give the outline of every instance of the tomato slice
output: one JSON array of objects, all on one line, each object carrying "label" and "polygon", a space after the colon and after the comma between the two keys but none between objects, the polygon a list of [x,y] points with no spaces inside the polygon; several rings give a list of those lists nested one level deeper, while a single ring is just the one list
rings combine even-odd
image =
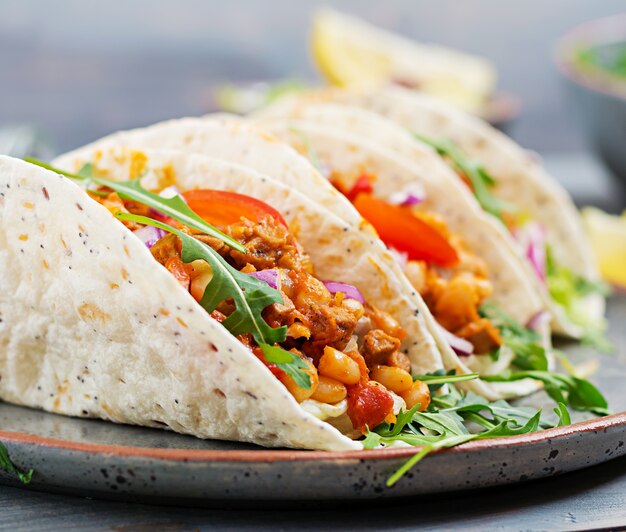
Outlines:
[{"label": "tomato slice", "polygon": [[213,225],[223,226],[238,222],[242,216],[250,220],[258,222],[268,214],[287,229],[287,225],[281,214],[268,204],[249,196],[232,192],[209,189],[200,189],[184,192],[183,196],[192,210],[202,218]]},{"label": "tomato slice", "polygon": [[362,173],[357,179],[350,190],[345,194],[350,201],[354,201],[360,194],[372,194],[373,190],[373,186],[371,178],[368,174]]},{"label": "tomato slice", "polygon": [[361,194],[352,202],[362,216],[372,224],[383,241],[389,246],[407,253],[410,260],[420,260],[444,266],[451,266],[458,262],[459,258],[456,251],[442,234],[430,225],[412,214],[409,208],[391,204],[367,194]]}]

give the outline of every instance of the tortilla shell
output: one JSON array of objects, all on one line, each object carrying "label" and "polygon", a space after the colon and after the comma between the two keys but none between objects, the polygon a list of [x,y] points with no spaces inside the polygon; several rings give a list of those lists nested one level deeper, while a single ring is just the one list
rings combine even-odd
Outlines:
[{"label": "tortilla shell", "polygon": [[[524,271],[519,259],[510,249],[510,244],[503,227],[485,214],[471,195],[467,194],[442,161],[426,149],[421,160],[409,160],[363,138],[334,128],[297,120],[269,120],[261,124],[271,132],[303,152],[313,150],[322,164],[326,164],[343,175],[352,175],[356,172],[366,171],[375,177],[374,186],[376,196],[386,199],[409,184],[420,183],[425,189],[424,206],[444,219],[451,231],[461,236],[468,246],[487,263],[494,288],[492,300],[518,322],[523,324],[543,309],[542,302]],[[485,383],[479,380],[462,383],[464,387],[489,398],[512,397],[528,394],[542,386],[536,381],[527,380],[509,383]],[[463,357],[457,356],[441,335],[431,314],[422,300],[423,314],[440,350],[446,369],[455,369],[460,373],[468,372],[471,366],[467,366]],[[547,328],[541,331],[545,346],[549,346],[549,333]]]},{"label": "tortilla shell", "polygon": [[[568,194],[559,183],[544,170],[536,157],[481,119],[463,112],[434,98],[400,87],[346,91],[329,89],[314,91],[279,101],[276,107],[260,112],[260,116],[283,115],[291,108],[297,114],[302,114],[301,108],[308,104],[335,102],[361,107],[390,119],[409,131],[435,139],[448,138],[473,160],[483,165],[498,183],[492,190],[496,196],[515,205],[547,228],[547,238],[557,262],[566,266],[575,273],[591,280],[599,280],[599,270],[576,208]],[[526,272],[552,313],[554,332],[577,338],[582,337],[583,329],[570,321],[562,308],[553,301],[544,285],[537,277],[528,261],[524,261]],[[596,293],[585,297],[585,305],[592,320],[602,318],[605,306],[604,298]],[[382,140],[384,132],[378,131],[375,138]]]},{"label": "tortilla shell", "polygon": [[245,441],[265,445],[334,450],[357,449],[362,445],[343,436],[331,426],[306,413],[267,368],[217,322],[152,257],[145,245],[73,182],[61,176],[13,158],[0,155],[0,283],[0,399],[65,415],[102,418],[116,422],[165,428],[199,437]]}]

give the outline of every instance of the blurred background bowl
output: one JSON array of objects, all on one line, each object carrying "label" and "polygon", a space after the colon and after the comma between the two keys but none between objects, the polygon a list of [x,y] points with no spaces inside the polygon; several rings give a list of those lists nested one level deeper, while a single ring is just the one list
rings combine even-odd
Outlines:
[{"label": "blurred background bowl", "polygon": [[[569,31],[558,43],[556,55],[556,63],[565,81],[570,102],[581,122],[591,146],[616,176],[626,185],[626,13],[588,22]],[[614,61],[619,57],[623,60],[620,68],[615,68]],[[612,63],[613,69],[608,68]]]}]

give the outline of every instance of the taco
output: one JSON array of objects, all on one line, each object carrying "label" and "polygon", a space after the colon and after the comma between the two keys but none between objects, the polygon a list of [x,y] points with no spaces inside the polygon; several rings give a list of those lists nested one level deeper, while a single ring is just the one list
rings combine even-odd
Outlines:
[{"label": "taco", "polygon": [[[302,158],[282,144],[274,137],[231,118],[221,116],[203,119],[187,119],[163,123],[141,130],[117,133],[59,158],[54,163],[74,171],[86,162],[99,160],[124,145],[131,151],[133,146],[174,148],[231,158],[237,162],[254,166],[261,171],[291,185],[307,195],[311,200],[320,202],[353,226],[358,234],[371,234],[370,225],[361,218],[346,198],[334,191],[328,192],[329,183],[308,164],[303,167]],[[486,253],[497,265],[495,277],[501,280],[495,297],[498,304],[504,303],[504,308],[511,308],[516,320],[523,323],[541,314],[541,304],[519,272],[513,256],[506,249],[506,242],[491,221],[485,218],[470,196],[448,202],[450,191],[446,186],[436,185],[441,206],[451,218],[465,216],[480,221],[471,224],[472,230],[462,229],[472,234],[472,242],[489,243]],[[489,363],[485,357],[472,356],[474,347],[469,341],[451,336],[437,325],[424,301],[416,293],[415,301],[442,355],[445,368],[462,373],[471,372],[466,362],[482,371],[496,373],[509,366],[513,354],[505,347],[499,365]],[[491,399],[523,395],[536,389],[538,384],[528,381],[490,385],[477,379],[458,385]],[[429,153],[430,168],[435,172],[432,181],[436,183],[438,175],[449,173],[447,167],[436,157]],[[396,271],[402,271],[402,266],[393,253],[383,249],[378,257]],[[540,333],[528,332],[527,337],[532,337],[531,345],[545,344],[545,326],[540,326]],[[416,290],[405,278],[402,287],[409,295]],[[415,178],[415,172],[411,171],[400,177],[406,182]],[[451,343],[456,344],[462,360],[453,349]],[[293,133],[299,141],[303,138],[297,131]],[[383,166],[393,157],[385,156]],[[458,186],[453,178],[449,178],[453,187]],[[536,345],[537,349],[544,353],[543,347]],[[471,214],[463,214],[468,207]],[[376,246],[380,243],[376,240],[371,243]]]},{"label": "taco", "polygon": [[[141,152],[140,167],[137,152],[120,149],[84,166],[71,179],[8,157],[0,157],[0,198],[2,286],[0,301],[2,359],[0,396],[3,400],[60,413],[170,429],[204,438],[233,439],[265,445],[325,449],[359,449],[361,444],[348,438],[395,416],[401,408],[428,407],[429,387],[410,376],[442,369],[438,353],[408,333],[420,325],[418,310],[395,278],[369,253],[361,235],[350,230],[346,223],[296,191],[247,168],[206,157],[173,152]],[[208,233],[201,231],[187,208],[214,224]]]},{"label": "taco", "polygon": [[[547,174],[536,159],[503,134],[479,119],[465,114],[435,99],[401,88],[354,91],[318,91],[278,103],[276,107],[265,112],[265,116],[304,116],[313,119],[321,102],[335,102],[362,107],[388,118],[405,128],[408,133],[404,138],[390,127],[361,120],[359,124],[345,122],[343,126],[360,133],[409,157],[416,149],[406,137],[411,136],[433,147],[467,187],[472,191],[483,209],[503,225],[517,244],[518,253],[524,256],[526,271],[553,317],[552,324],[555,332],[578,338],[586,338],[602,346],[602,335],[606,325],[603,317],[605,288],[601,282],[593,254],[585,235],[577,210],[566,191]],[[309,105],[316,107],[307,111]]]},{"label": "taco", "polygon": [[[548,316],[503,228],[487,216],[440,159],[427,148],[422,150],[421,156],[410,160],[365,139],[334,127],[306,121],[269,119],[260,122],[263,127],[314,159],[327,172],[329,180],[350,199],[395,254],[407,277],[426,302],[431,331],[438,341],[446,367],[475,371],[485,377],[515,369],[550,369],[553,364],[549,343]],[[519,383],[491,382],[493,395],[508,397],[523,395],[537,389],[538,383],[529,380]]]}]

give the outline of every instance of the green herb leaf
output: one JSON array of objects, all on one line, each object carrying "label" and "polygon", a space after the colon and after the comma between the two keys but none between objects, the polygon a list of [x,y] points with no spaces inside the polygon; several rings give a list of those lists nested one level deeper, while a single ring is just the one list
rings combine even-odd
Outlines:
[{"label": "green herb leaf", "polygon": [[563,426],[571,424],[571,418],[566,406],[564,403],[559,402],[554,409],[555,414],[558,416],[558,421],[556,426]]},{"label": "green herb leaf", "polygon": [[435,450],[443,448],[453,447],[474,439],[475,439],[475,435],[468,434],[466,435],[456,435],[444,438],[435,443],[427,444],[423,446],[421,450],[414,455],[389,477],[386,483],[386,487],[391,487],[413,467],[426,456]]},{"label": "green herb leaf", "polygon": [[418,375],[413,377],[414,382],[418,380],[429,385],[434,385],[438,384],[441,385],[451,383],[461,382],[478,379],[479,377],[478,373],[472,373],[456,375],[456,369],[446,373],[445,370],[438,370],[435,372],[424,375]]},{"label": "green herb leaf", "polygon": [[145,189],[141,186],[140,179],[122,182],[113,181],[93,175],[93,165],[89,164],[83,166],[77,175],[55,168],[48,164],[33,158],[25,158],[24,160],[72,179],[81,181],[86,186],[92,183],[112,189],[123,199],[130,199],[159,211],[185,225],[219,239],[232,248],[242,253],[247,253],[246,248],[236,241],[223,233],[194,213],[180,195],[169,198],[164,198]]},{"label": "green herb leaf", "polygon": [[262,317],[262,310],[274,303],[283,303],[282,294],[262,281],[238,271],[231,266],[212,248],[200,241],[167,224],[142,216],[118,212],[117,219],[131,221],[160,228],[178,236],[182,242],[181,260],[185,263],[190,263],[196,260],[203,260],[211,266],[212,276],[200,301],[200,305],[211,314],[223,300],[232,299],[236,309],[221,323],[234,336],[250,333],[266,355],[279,362],[275,362],[299,384],[306,389],[310,389],[311,385],[306,364],[297,356],[272,344],[283,342],[286,337],[287,327],[271,328]]},{"label": "green herb leaf", "polygon": [[[508,421],[520,426],[524,425],[538,413],[536,409],[529,407],[516,407],[504,400],[498,400],[494,402],[489,402],[485,399],[469,391],[456,405],[447,409],[458,412],[461,416],[465,418],[467,413],[477,414],[483,412],[489,412],[493,417],[491,421],[497,424],[503,421]],[[548,422],[541,421],[539,425],[543,428],[551,427]]]},{"label": "green herb leaf", "polygon": [[262,310],[273,303],[283,303],[283,298],[279,291],[256,278],[238,271],[225,261],[213,248],[167,224],[143,216],[119,212],[115,215],[121,220],[126,220],[156,227],[175,234],[181,239],[182,245],[181,260],[187,264],[196,260],[203,260],[210,265],[213,276],[206,287],[200,303],[207,312],[212,313],[223,300],[232,299],[236,310],[221,323],[234,336],[250,333],[259,345],[267,361],[276,364],[300,386],[308,390],[311,388],[311,381],[307,371],[308,367],[301,358],[273,344],[283,342],[287,335],[287,327],[271,328],[262,317]]},{"label": "green herb leaf", "polygon": [[473,194],[483,209],[499,219],[503,222],[502,212],[513,212],[516,210],[515,206],[505,201],[498,198],[489,190],[496,185],[496,181],[488,172],[484,167],[468,159],[454,143],[447,139],[435,140],[416,134],[415,135],[418,139],[434,148],[439,155],[448,159],[456,171],[462,173],[471,182]]},{"label": "green herb leaf", "polygon": [[514,364],[521,369],[536,370],[544,371],[548,369],[548,360],[546,350],[540,343],[542,339],[539,333],[531,329],[526,328],[521,325],[501,309],[491,302],[487,302],[482,305],[479,310],[479,314],[483,317],[489,319],[499,331],[504,345],[511,349],[515,355]]},{"label": "green herb leaf", "polygon": [[217,252],[204,243],[165,223],[143,216],[119,212],[116,215],[118,219],[157,227],[176,235],[182,240],[182,249],[181,258],[184,263],[190,263],[196,260],[203,260],[211,266],[213,275],[199,304],[210,313],[216,309],[219,304],[227,299],[232,298],[237,309],[221,323],[234,335],[250,333],[258,343],[272,344],[284,341],[286,337],[286,327],[273,329],[264,321],[261,315],[264,308],[273,303],[284,303],[280,292],[270,287],[266,283],[246,274],[241,273],[228,264]]},{"label": "green herb leaf", "polygon": [[537,411],[535,415],[530,418],[527,423],[522,426],[511,425],[509,421],[505,420],[501,422],[491,429],[477,435],[477,439],[485,439],[495,437],[501,437],[519,435],[537,431],[539,427],[541,411]]},{"label": "green herb leaf", "polygon": [[366,435],[364,440],[361,441],[362,445],[363,445],[364,449],[372,449],[378,447],[382,443],[382,439],[380,435],[375,432],[369,431]]},{"label": "green herb leaf", "polygon": [[276,364],[282,370],[293,379],[296,384],[302,388],[307,390],[311,388],[310,376],[307,372],[308,368],[307,364],[298,356],[277,346],[273,346],[266,344],[260,344],[260,347],[267,362]]},{"label": "green herb leaf", "polygon": [[590,74],[597,75],[604,75],[615,76],[618,81],[624,81],[619,79],[626,77],[626,45],[622,42],[616,41],[608,46],[603,42],[588,47],[585,43],[585,47],[577,51],[576,55],[576,59],[585,70],[591,70]]},{"label": "green herb leaf", "polygon": [[599,415],[606,415],[610,413],[607,401],[598,389],[587,380],[572,376],[559,374],[554,372],[530,370],[528,371],[507,372],[496,375],[482,376],[483,380],[494,382],[509,382],[529,378],[543,382],[545,389],[549,396],[558,403],[566,404],[577,410],[584,411],[589,411]]},{"label": "green herb leaf", "polygon": [[24,472],[14,465],[10,457],[7,449],[4,444],[0,443],[0,468],[1,468],[10,473],[15,475],[23,484],[30,484],[34,471],[35,470],[31,469],[26,472]]},{"label": "green herb leaf", "polygon": [[[443,396],[433,396],[428,412],[418,412],[416,407],[399,413],[395,424],[384,423],[368,432],[363,445],[368,449],[382,445],[389,445],[399,441],[422,448],[395,472],[387,481],[388,486],[393,485],[412,467],[431,452],[444,447],[449,447],[477,439],[509,436],[533,432],[541,428],[551,428],[552,424],[542,419],[542,411],[528,407],[515,407],[503,400],[491,402],[471,392],[463,394],[450,383],[448,393]],[[570,422],[569,414],[564,404],[560,402],[555,410],[559,420],[559,426]]]}]

